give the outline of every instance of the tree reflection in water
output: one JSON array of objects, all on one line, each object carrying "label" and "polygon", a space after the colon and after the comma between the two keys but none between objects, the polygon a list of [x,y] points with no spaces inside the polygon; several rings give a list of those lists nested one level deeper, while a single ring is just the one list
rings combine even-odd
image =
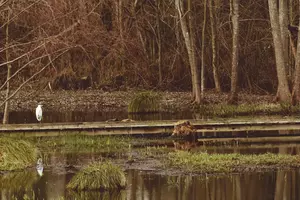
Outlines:
[{"label": "tree reflection in water", "polygon": [[108,192],[98,191],[83,191],[79,192],[65,189],[64,187],[73,174],[54,174],[54,171],[47,170],[43,177],[39,178],[35,171],[14,172],[0,175],[0,190],[2,199],[24,199],[25,196],[31,199],[104,199],[121,200],[129,199],[133,200],[146,199],[154,199],[158,200],[173,199],[188,200],[192,199],[215,200],[228,200],[253,199],[257,200],[278,199],[300,199],[300,193],[298,189],[300,185],[300,170],[257,173],[250,173],[226,175],[203,175],[199,176],[191,175],[172,176],[152,174],[135,170],[131,170],[127,172],[127,176],[128,186],[125,190]]}]

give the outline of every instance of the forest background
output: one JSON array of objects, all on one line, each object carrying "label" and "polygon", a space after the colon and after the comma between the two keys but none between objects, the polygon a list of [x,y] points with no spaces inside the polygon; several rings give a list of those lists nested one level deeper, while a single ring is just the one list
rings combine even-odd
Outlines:
[{"label": "forest background", "polygon": [[0,90],[6,89],[6,97],[1,105],[8,109],[8,101],[23,88],[30,87],[36,90],[47,87],[52,90],[105,89],[113,88],[119,90],[136,87],[145,89],[169,91],[192,91],[192,101],[198,104],[205,101],[206,91],[212,89],[216,92],[229,92],[228,104],[237,104],[239,92],[244,91],[256,94],[274,94],[276,101],[297,104],[300,100],[300,46],[297,40],[299,17],[299,0],[252,0],[248,1],[230,0],[83,0],[0,0]]}]

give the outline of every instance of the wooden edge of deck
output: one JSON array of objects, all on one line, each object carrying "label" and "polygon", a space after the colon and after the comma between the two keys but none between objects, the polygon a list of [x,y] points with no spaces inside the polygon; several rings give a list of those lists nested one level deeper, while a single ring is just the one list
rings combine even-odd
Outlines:
[{"label": "wooden edge of deck", "polygon": [[300,142],[300,136],[287,136],[289,137],[281,136],[277,136],[272,137],[261,137],[243,138],[206,138],[198,139],[197,141],[204,145],[207,144],[228,144],[226,143],[235,144],[244,144],[263,143],[286,143],[291,142],[295,143],[296,142]]},{"label": "wooden edge of deck", "polygon": [[[65,132],[72,133],[92,135],[120,135],[143,134],[151,134],[172,133],[174,126],[177,121],[173,120],[166,120],[162,121],[146,121],[124,122],[86,122],[64,123],[21,124],[9,124],[0,126],[0,132],[8,134],[15,133],[23,133],[45,135],[61,135]],[[263,130],[261,131],[284,130],[300,130],[300,120],[285,120],[271,120],[259,121],[255,120],[249,121],[212,121],[194,120],[190,120],[199,133],[214,132],[224,132],[247,131],[254,131]]]}]

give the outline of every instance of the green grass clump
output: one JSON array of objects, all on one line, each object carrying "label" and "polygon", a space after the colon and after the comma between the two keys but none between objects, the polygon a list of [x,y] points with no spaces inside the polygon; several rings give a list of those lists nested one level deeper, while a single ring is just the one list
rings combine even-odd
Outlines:
[{"label": "green grass clump", "polygon": [[2,175],[0,175],[0,188],[3,189],[12,190],[17,191],[25,189],[29,190],[36,181],[37,181],[38,177],[35,171],[27,170],[23,171],[17,171],[13,172],[5,173]]},{"label": "green grass clump", "polygon": [[[84,200],[112,200],[110,199],[117,200],[123,200],[127,199],[127,196],[126,191],[123,190],[119,191],[120,190],[114,191],[100,191],[96,190],[92,191],[77,191],[71,190],[69,191],[68,191],[67,195],[65,198],[65,199]],[[62,198],[61,200],[63,200]]]},{"label": "green grass clump", "polygon": [[160,108],[160,99],[158,94],[153,92],[143,92],[139,93],[135,96],[133,98],[130,103],[128,107],[128,112],[131,113],[150,113],[159,112]]},{"label": "green grass clump", "polygon": [[155,157],[159,156],[160,157],[167,154],[171,151],[173,150],[171,149],[166,146],[149,146],[151,147],[146,147],[139,150],[141,154],[141,156],[146,157]]},{"label": "green grass clump", "polygon": [[238,116],[255,115],[276,114],[280,114],[289,115],[294,114],[299,112],[300,108],[299,106],[293,106],[290,104],[242,104],[238,105],[218,104],[209,104],[207,105],[201,105],[195,108],[195,112],[196,111],[200,113],[204,116],[221,117],[233,117]]},{"label": "green grass clump", "polygon": [[105,162],[103,163],[95,163],[91,164],[84,168],[75,175],[68,184],[67,187],[68,188],[76,190],[94,190],[103,189],[105,190],[120,189],[124,188],[126,185],[126,179],[125,174],[121,169],[121,168],[115,165],[110,162]]},{"label": "green grass clump", "polygon": [[32,166],[36,162],[37,158],[37,150],[35,146],[29,142],[24,140],[14,138],[0,137],[0,170],[6,170],[4,171],[23,169]]},{"label": "green grass clump", "polygon": [[53,151],[53,149],[58,151],[71,152],[97,152],[101,153],[114,152],[125,152],[129,145],[132,140],[130,137],[123,137],[101,136],[94,136],[76,135],[71,136],[47,137],[38,139],[34,140],[34,141],[41,151]]},{"label": "green grass clump", "polygon": [[188,172],[203,173],[221,173],[238,172],[242,172],[246,170],[257,169],[281,168],[294,167],[300,167],[300,157],[296,156],[281,154],[272,154],[270,153],[254,155],[232,154],[210,154],[202,152],[203,153],[194,153],[182,151],[176,151],[169,154],[167,158],[167,166],[177,168],[184,170]]}]

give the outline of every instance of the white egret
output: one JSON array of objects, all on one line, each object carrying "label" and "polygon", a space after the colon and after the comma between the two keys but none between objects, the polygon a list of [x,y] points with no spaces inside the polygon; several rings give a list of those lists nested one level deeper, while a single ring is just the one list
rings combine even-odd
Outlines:
[{"label": "white egret", "polygon": [[36,109],[36,117],[39,122],[42,120],[42,105],[40,104],[39,103]]},{"label": "white egret", "polygon": [[43,165],[42,158],[39,158],[37,162],[37,164],[36,168],[39,175],[42,176],[43,174]]}]

